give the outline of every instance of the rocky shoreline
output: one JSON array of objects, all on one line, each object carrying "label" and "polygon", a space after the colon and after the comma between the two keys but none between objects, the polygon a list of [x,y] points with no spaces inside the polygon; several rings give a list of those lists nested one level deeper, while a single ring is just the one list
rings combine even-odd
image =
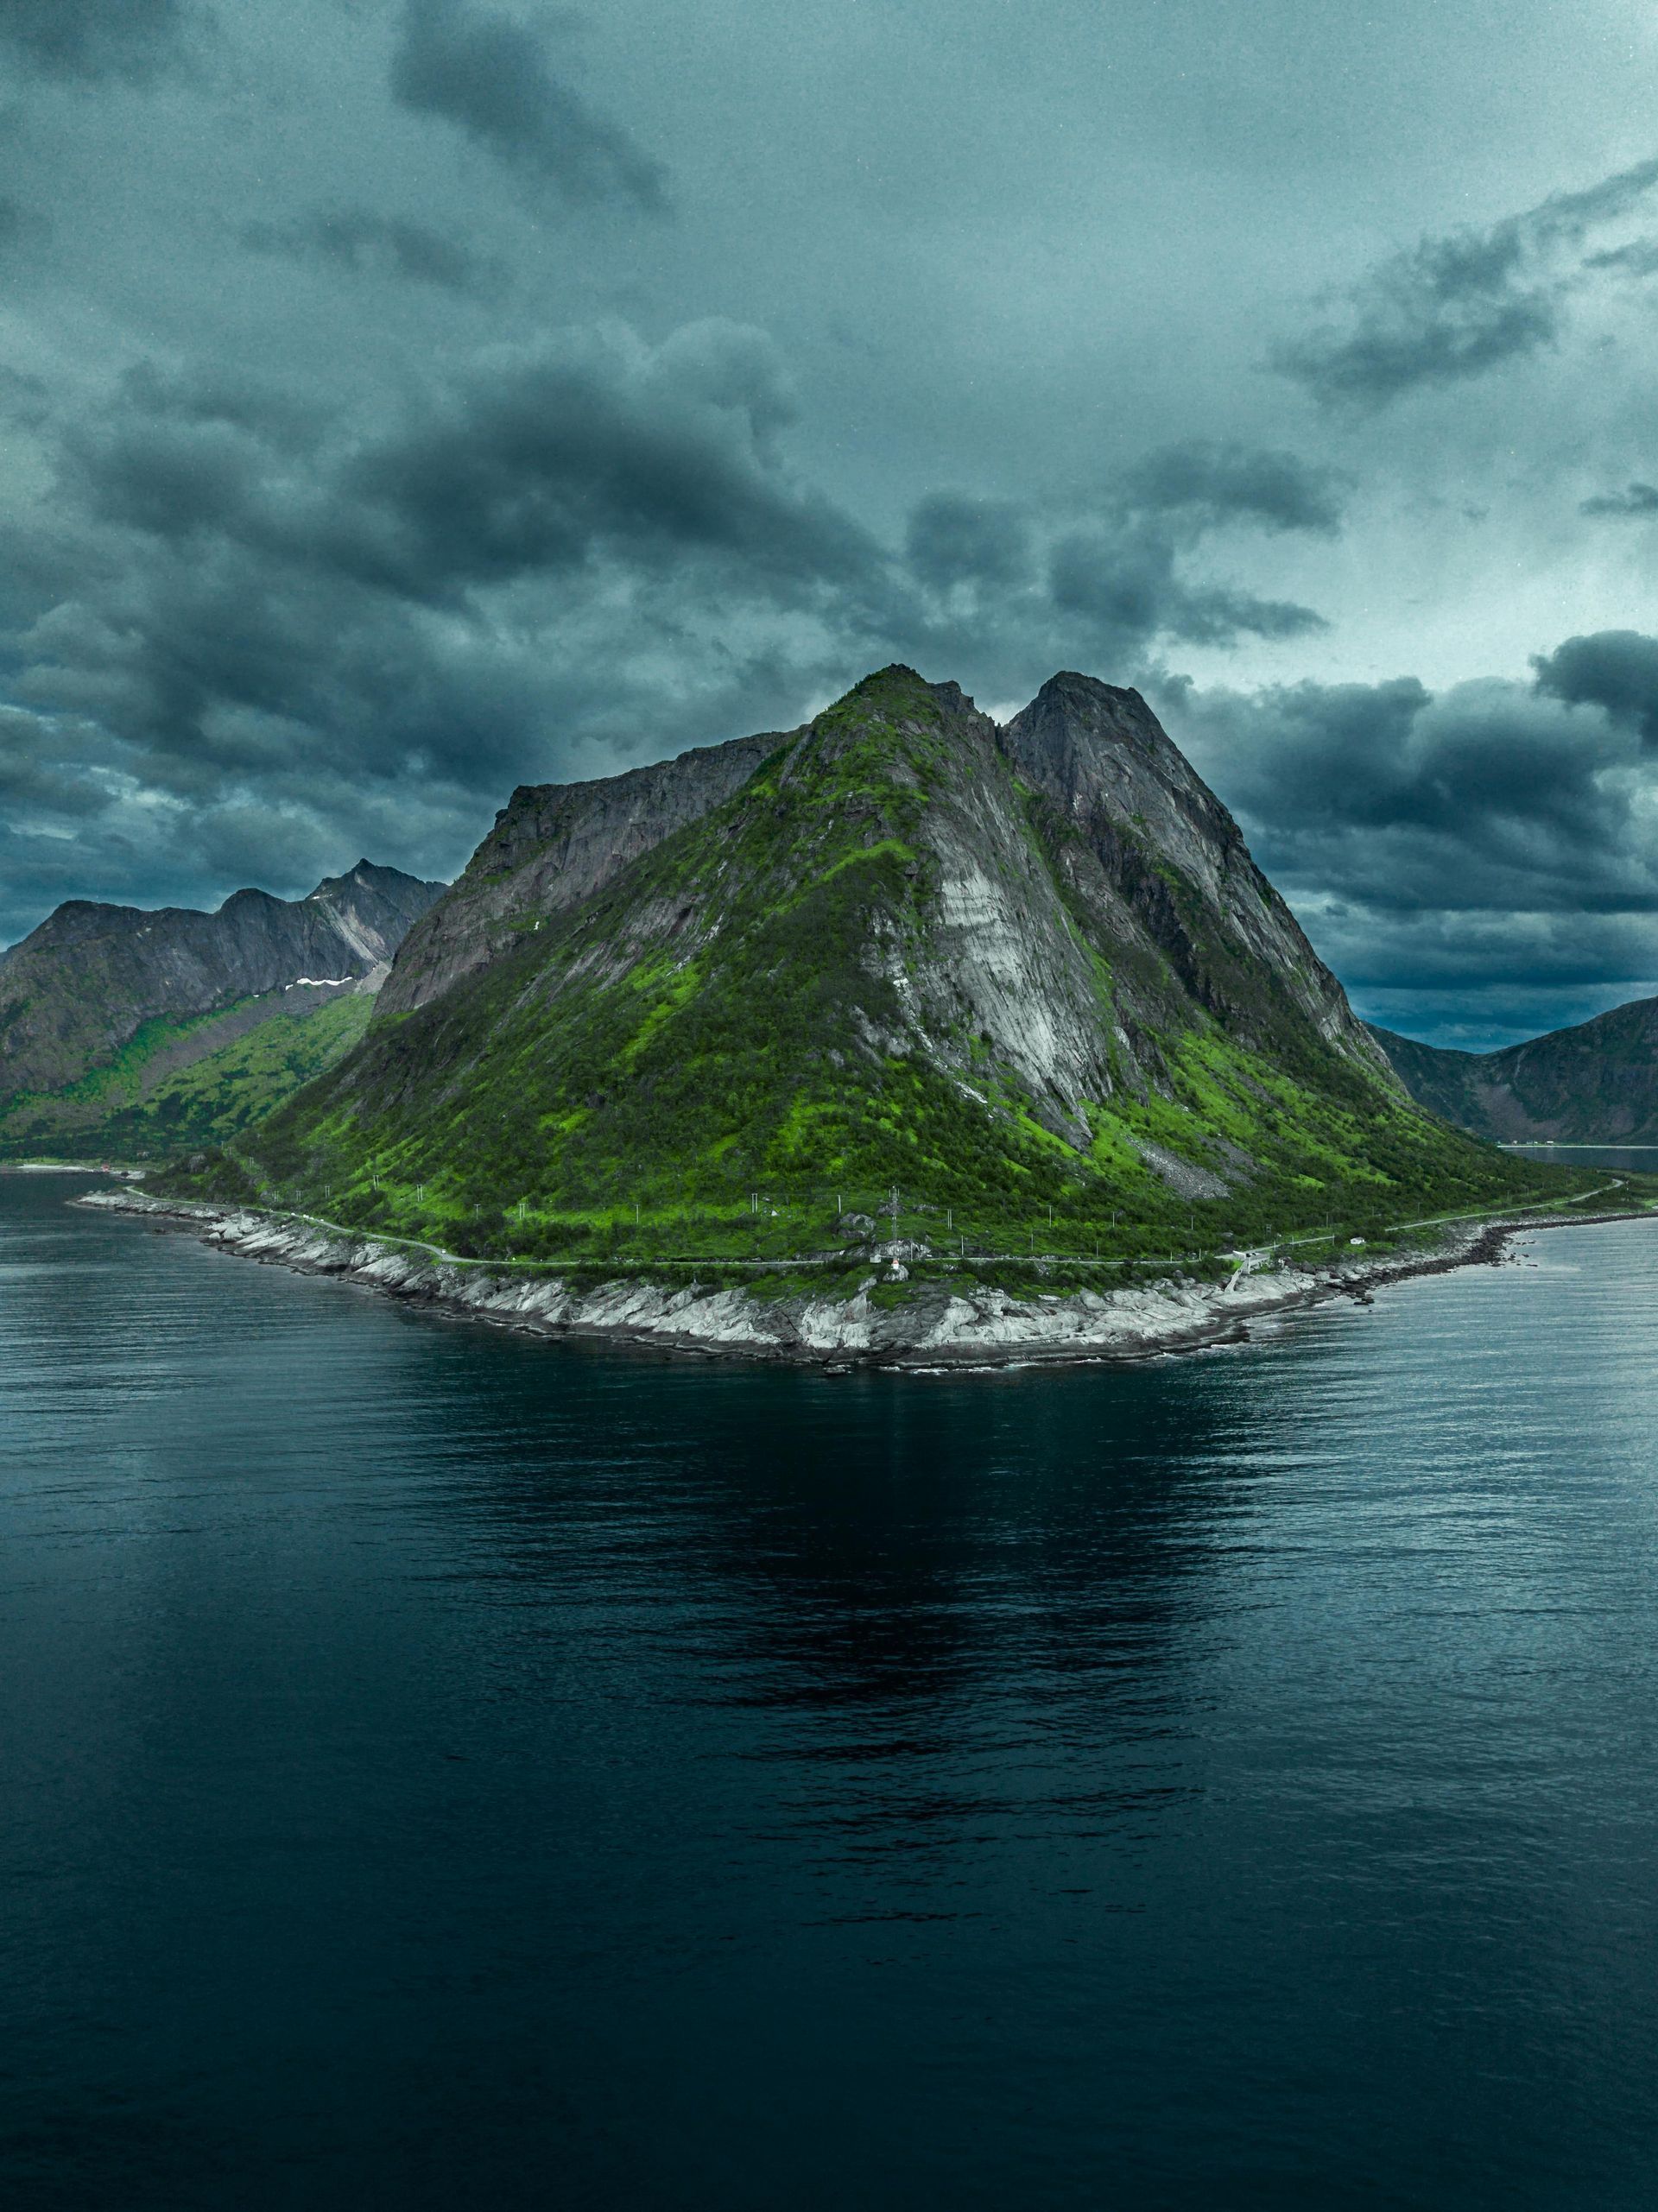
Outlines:
[{"label": "rocky shoreline", "polygon": [[629,1278],[583,1286],[547,1273],[472,1261],[295,1217],[161,1198],[123,1190],[85,1195],[75,1204],[142,1217],[244,1256],[305,1272],[348,1277],[406,1300],[523,1331],[685,1353],[788,1361],[833,1372],[872,1366],[913,1369],[1131,1361],[1248,1338],[1250,1322],[1345,1295],[1366,1303],[1373,1290],[1408,1278],[1501,1261],[1508,1238],[1522,1229],[1633,1217],[1627,1211],[1541,1221],[1515,1217],[1457,1225],[1437,1250],[1412,1258],[1345,1259],[1317,1267],[1263,1269],[1221,1286],[1168,1279],[1139,1288],[1016,1297],[1001,1289],[919,1283],[905,1305],[878,1305],[868,1295],[883,1278],[875,1271],[851,1299],[804,1294],[771,1300],[692,1282],[680,1287]]}]

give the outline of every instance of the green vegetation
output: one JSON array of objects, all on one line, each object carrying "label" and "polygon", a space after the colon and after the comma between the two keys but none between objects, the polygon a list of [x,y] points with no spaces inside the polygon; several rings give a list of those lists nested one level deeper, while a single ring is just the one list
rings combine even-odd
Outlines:
[{"label": "green vegetation", "polygon": [[[523,933],[511,950],[415,1013],[376,1022],[354,1052],[199,1167],[174,1173],[174,1190],[282,1207],[480,1257],[572,1268],[661,1270],[794,1261],[892,1232],[933,1245],[914,1280],[954,1274],[1022,1292],[1140,1280],[1231,1245],[1294,1238],[1389,1242],[1421,1217],[1565,1201],[1600,1179],[1516,1162],[1431,1120],[1355,1056],[1332,1048],[1268,963],[1252,957],[1194,883],[1122,827],[1123,881],[1161,930],[1127,939],[1085,895],[1079,833],[985,745],[974,751],[932,688],[902,670],[863,683],[720,809],[648,852],[582,907]],[[1086,1129],[1056,1097],[1035,1095],[956,983],[938,933],[940,853],[974,837],[1003,877],[1035,868],[1059,894],[1057,937],[1092,982],[1102,1036],[1136,1008],[1138,1067],[1109,1047],[1114,1076],[1088,1103]],[[858,1255],[780,1280],[849,1290],[868,1273]],[[993,802],[1014,827],[999,846],[984,825]]]},{"label": "green vegetation", "polygon": [[363,1036],[372,1011],[372,997],[351,993],[294,1012],[268,1000],[249,1000],[193,1020],[146,1021],[112,1060],[59,1092],[22,1094],[0,1109],[0,1160],[45,1155],[66,1159],[166,1160],[193,1148],[223,1144],[333,1065]]},{"label": "green vegetation", "polygon": [[1634,1001],[1584,1023],[1484,1055],[1435,1047],[1380,1029],[1373,1032],[1417,1101],[1458,1126],[1493,1140],[1648,1145],[1658,1141],[1658,1000]]}]

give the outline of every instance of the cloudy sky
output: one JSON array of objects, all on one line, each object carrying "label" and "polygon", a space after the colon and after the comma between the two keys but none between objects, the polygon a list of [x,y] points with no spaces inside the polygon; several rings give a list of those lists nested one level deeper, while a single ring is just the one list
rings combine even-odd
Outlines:
[{"label": "cloudy sky", "polygon": [[212,904],[246,881],[292,894],[364,854],[429,875],[454,873],[515,783],[597,774],[727,736],[794,724],[871,667],[902,658],[1006,712],[1062,666],[1141,686],[1225,799],[1364,1014],[1444,1043],[1501,1043],[1658,989],[1658,27],[1634,0],[1401,0],[1370,12],[1275,0],[614,0],[603,10],[484,0],[0,0],[0,943],[69,896]]}]

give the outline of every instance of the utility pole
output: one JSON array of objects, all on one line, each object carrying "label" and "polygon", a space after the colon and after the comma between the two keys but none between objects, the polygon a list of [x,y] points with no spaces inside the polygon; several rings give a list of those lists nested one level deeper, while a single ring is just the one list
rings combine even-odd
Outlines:
[{"label": "utility pole", "polygon": [[899,1200],[899,1188],[895,1184],[891,1187],[890,1198],[890,1212],[892,1236],[893,1241],[896,1242],[898,1236]]}]

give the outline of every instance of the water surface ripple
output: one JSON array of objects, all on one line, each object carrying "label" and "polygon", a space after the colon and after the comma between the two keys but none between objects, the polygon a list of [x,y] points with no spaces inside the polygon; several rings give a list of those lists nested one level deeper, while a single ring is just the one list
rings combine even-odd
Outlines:
[{"label": "water surface ripple", "polygon": [[68,2212],[528,2207],[885,2212],[888,2207],[1620,2207],[1658,2201],[1657,1495],[1658,1224],[1552,1232],[1523,1246],[1527,1267],[1462,1273],[1300,1318],[1252,1347],[1136,1369],[973,1379],[820,1375],[595,1354],[448,1323],[66,1206],[64,1179],[0,1178],[0,2199]]}]

